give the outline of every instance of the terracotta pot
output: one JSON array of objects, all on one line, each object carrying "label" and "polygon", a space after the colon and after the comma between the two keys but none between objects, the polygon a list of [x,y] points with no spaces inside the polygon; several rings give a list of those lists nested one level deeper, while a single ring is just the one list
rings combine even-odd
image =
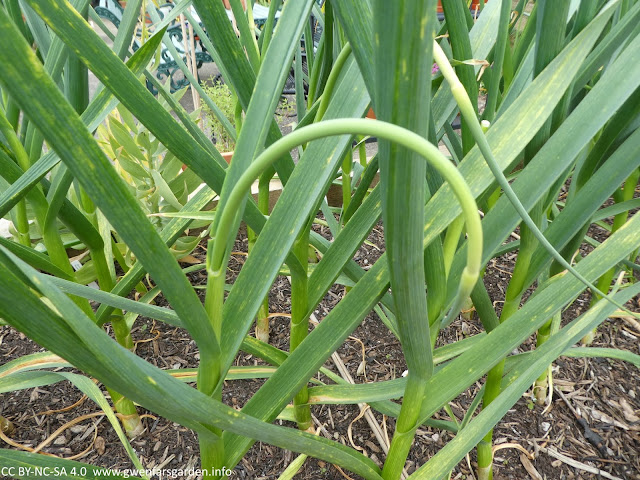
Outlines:
[{"label": "terracotta pot", "polygon": [[[471,4],[471,8],[474,10],[478,8],[479,8],[480,0],[472,0]],[[443,13],[443,8],[441,4],[441,0],[438,0],[438,5],[437,9],[438,13]]]},{"label": "terracotta pot", "polygon": [[228,164],[229,164],[232,158],[234,152],[232,151],[230,152],[221,152],[222,157],[223,157]]},{"label": "terracotta pot", "polygon": [[375,119],[376,119],[375,113],[374,112],[372,108],[369,108],[369,109],[366,115],[366,118]]}]

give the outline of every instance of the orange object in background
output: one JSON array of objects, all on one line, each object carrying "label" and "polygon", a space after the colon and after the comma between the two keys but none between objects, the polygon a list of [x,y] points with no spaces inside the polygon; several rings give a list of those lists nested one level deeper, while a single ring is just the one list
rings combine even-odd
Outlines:
[{"label": "orange object in background", "polygon": [[[224,5],[227,10],[230,10],[231,8],[229,1],[230,0],[223,0]],[[242,5],[243,9],[247,10],[246,9],[246,0],[241,0]]]},{"label": "orange object in background", "polygon": [[[471,5],[471,9],[474,10],[478,9],[480,5],[480,0],[472,0]],[[438,5],[437,9],[438,13],[443,13],[443,8],[441,2],[441,0],[438,0]],[[227,0],[225,0],[226,3]]]}]

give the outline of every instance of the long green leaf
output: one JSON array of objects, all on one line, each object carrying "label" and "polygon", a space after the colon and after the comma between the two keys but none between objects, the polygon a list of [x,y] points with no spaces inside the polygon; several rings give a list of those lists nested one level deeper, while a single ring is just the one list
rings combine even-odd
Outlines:
[{"label": "long green leaf", "polygon": [[[373,462],[351,449],[323,438],[297,431],[264,423],[224,405],[203,394],[147,363],[119,345],[85,316],[65,294],[55,288],[44,275],[38,273],[15,258],[0,253],[0,272],[5,280],[4,287],[0,292],[0,313],[7,321],[42,345],[58,353],[64,353],[68,361],[134,401],[157,413],[182,424],[210,438],[212,426],[257,439],[295,451],[309,454],[343,466],[368,479],[379,479],[378,469]],[[6,267],[10,264],[19,268],[39,290],[49,298],[63,317],[59,316],[47,307]],[[13,301],[19,291],[23,300],[17,307]],[[181,398],[180,402],[166,402],[167,395],[173,398]]]},{"label": "long green leaf", "polygon": [[607,358],[625,361],[630,363],[640,369],[640,356],[629,351],[612,348],[584,347],[574,347],[568,349],[563,352],[562,356],[577,358]]},{"label": "long green leaf", "polygon": [[[4,216],[10,209],[60,161],[55,152],[51,151],[39,159],[16,181],[5,191],[0,196],[0,216]],[[97,127],[119,103],[108,90],[103,90],[94,97],[80,118],[90,131],[94,131]],[[136,76],[142,73],[152,58],[162,37],[161,35],[154,35],[127,61],[127,66]]]},{"label": "long green leaf", "polygon": [[47,385],[64,380],[68,380],[70,382],[98,405],[105,414],[134,465],[139,470],[143,472],[144,468],[130,444],[124,432],[118,419],[113,411],[111,406],[100,390],[89,378],[76,374],[68,372],[23,371],[0,378],[0,392],[5,393],[19,389],[32,388],[38,386]]},{"label": "long green leaf", "polygon": [[[441,478],[449,472],[505,414],[530,386],[567,347],[574,343],[600,323],[616,308],[606,301],[600,301],[596,308],[591,309],[552,337],[528,356],[526,363],[521,364],[519,371],[511,373],[516,379],[488,406],[476,417],[470,422],[466,428],[434,456],[410,478],[425,479]],[[640,286],[636,285],[616,295],[616,299],[622,304],[640,292]]]},{"label": "long green leaf", "polygon": [[[547,186],[566,171],[583,148],[640,84],[640,69],[638,63],[640,56],[636,49],[640,46],[639,36],[611,67],[589,94],[545,145],[513,184],[514,190],[527,208],[531,208],[540,197],[547,194]],[[502,243],[519,221],[519,217],[505,198],[501,198],[498,203],[487,215],[483,221],[485,240],[484,261],[488,261],[494,249]],[[456,259],[452,271],[461,271],[460,262]],[[591,30],[592,23],[580,34],[582,35]],[[500,120],[505,121],[508,117],[506,113]],[[489,139],[493,129],[488,132]],[[529,88],[536,84],[539,77]],[[443,219],[435,218],[436,222]],[[509,216],[511,221],[506,221]]]}]

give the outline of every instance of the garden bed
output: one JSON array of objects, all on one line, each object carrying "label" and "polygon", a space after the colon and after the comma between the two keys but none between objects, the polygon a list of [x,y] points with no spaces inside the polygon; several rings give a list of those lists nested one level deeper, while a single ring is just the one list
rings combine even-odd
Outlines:
[{"label": "garden bed", "polygon": [[[554,451],[573,460],[623,479],[640,479],[640,424],[637,417],[640,406],[640,376],[637,367],[618,361],[561,357],[554,365],[554,386],[564,393],[572,407],[585,415],[593,431],[603,438],[608,454],[603,458],[586,437],[567,404],[555,393],[550,409],[535,405],[530,396],[523,396],[496,428],[496,479],[518,479],[535,478],[534,468],[545,479],[609,478],[578,469],[553,455]],[[99,410],[91,400],[81,401],[83,395],[67,381],[51,386],[2,395],[2,414],[13,422],[16,428],[11,440],[33,448],[67,422]],[[406,368],[399,343],[374,314],[370,314],[337,352],[356,383],[396,379]],[[146,467],[173,469],[199,466],[198,442],[194,432],[167,420],[150,415],[143,419],[146,430],[131,443]],[[78,423],[53,440],[43,451],[64,457],[76,455],[88,449],[79,461],[120,470],[131,468],[130,461],[110,425],[101,416]],[[186,331],[140,317],[133,330],[137,354],[161,369],[197,368],[198,357],[195,345]],[[373,433],[355,405],[312,407],[322,434],[359,449],[379,463],[385,458]],[[235,469],[232,478],[275,479],[297,455],[270,445],[256,443]],[[640,332],[621,318],[605,322],[599,329],[594,346],[622,349],[637,353]],[[450,432],[424,427],[419,429],[407,465],[409,474],[454,437]],[[506,254],[490,262],[484,282],[499,312],[516,254]],[[42,349],[9,326],[0,327],[0,353],[2,363]],[[223,402],[237,408],[241,408],[262,384],[262,380],[226,381]],[[295,479],[330,479],[359,478],[322,461],[309,458]],[[384,248],[382,227],[379,223],[354,258],[363,267],[374,264]],[[475,316],[469,320],[459,319],[443,332],[437,344],[442,345],[482,332],[482,328]],[[290,285],[286,277],[279,276],[269,294],[270,313],[290,313]],[[271,343],[281,349],[288,350],[288,318],[275,316],[271,321]],[[247,241],[242,231],[234,247],[228,280],[232,282],[244,263]],[[333,286],[314,314],[320,321],[344,295],[344,287]],[[460,421],[481,384],[451,402],[453,412]],[[588,305],[589,297],[584,294],[562,315],[565,322],[577,317]],[[468,462],[461,462],[453,472],[452,479],[472,478],[475,460],[472,453]],[[236,365],[266,365],[263,361],[243,352],[236,358]],[[395,421],[374,412],[375,419],[392,434]],[[197,272],[189,275],[193,285],[205,285],[206,274]],[[521,351],[533,349],[536,341],[531,339],[520,347]],[[193,256],[204,262],[205,252],[201,245]],[[515,445],[519,445],[536,458],[529,460]],[[434,418],[450,420],[441,410]],[[638,311],[638,299],[627,307]],[[325,366],[337,372],[335,365],[329,361]]]}]

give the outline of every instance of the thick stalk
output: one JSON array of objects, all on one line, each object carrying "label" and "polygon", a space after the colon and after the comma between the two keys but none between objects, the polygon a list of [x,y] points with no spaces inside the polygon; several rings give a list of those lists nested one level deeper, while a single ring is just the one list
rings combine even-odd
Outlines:
[{"label": "thick stalk", "polygon": [[6,117],[11,125],[14,131],[17,132],[20,115],[20,111],[19,107],[15,101],[11,97],[7,97],[7,99],[5,103],[6,107]]},{"label": "thick stalk", "polygon": [[426,378],[413,377],[409,374],[400,413],[397,420],[393,437],[383,469],[382,475],[385,480],[394,480],[399,478],[403,468],[415,435],[415,432],[419,426],[421,402],[412,401],[423,397],[427,380]]},{"label": "thick stalk", "polygon": [[[296,146],[315,139],[333,135],[348,134],[358,134],[371,135],[390,140],[418,153],[430,162],[450,184],[460,203],[465,218],[468,234],[467,265],[463,271],[460,284],[453,308],[445,319],[450,319],[456,314],[462,301],[469,296],[477,280],[480,269],[482,253],[482,230],[475,200],[459,171],[438,149],[421,136],[401,127],[376,120],[354,119],[341,119],[320,122],[297,130],[279,140],[268,148],[248,167],[235,185],[229,196],[225,207],[220,215],[213,248],[209,248],[210,262],[209,269],[213,271],[225,270],[228,260],[226,251],[234,220],[250,186],[256,177],[283,154]],[[398,420],[399,430],[392,443],[392,450],[401,455],[410,444],[414,433],[413,409],[419,408],[419,402],[410,401],[416,398],[422,398],[421,391],[425,379],[414,376],[403,403],[405,413]],[[403,465],[407,455],[403,457],[387,458],[391,462],[387,468],[387,478],[394,478],[398,465]],[[292,343],[297,342],[297,334],[292,329]],[[305,242],[304,249],[305,261],[307,253]]]},{"label": "thick stalk", "polygon": [[316,58],[310,71],[309,78],[309,84],[307,102],[307,111],[311,108],[317,99],[318,96],[316,92],[319,80],[322,61],[324,55],[325,43],[325,36],[323,35],[320,40],[316,54]]},{"label": "thick stalk", "polygon": [[[314,102],[324,92],[326,83],[330,74],[333,69],[334,59],[334,28],[337,23],[334,18],[333,5],[331,1],[324,2],[324,28],[322,36],[324,41],[324,49],[321,56],[318,48],[316,59],[320,59],[320,62],[316,62],[319,67],[319,72],[314,92]],[[311,94],[311,90],[308,92]]]},{"label": "thick stalk", "polygon": [[[269,7],[269,12],[259,41],[261,52],[261,59],[263,59],[271,40],[273,33],[273,29],[274,25],[275,15],[281,3],[281,0],[271,0]],[[306,37],[304,41],[307,41]]]},{"label": "thick stalk", "polygon": [[119,418],[128,437],[133,438],[141,434],[144,429],[138,413],[134,404],[131,400],[127,398],[107,387],[107,391],[111,398],[113,404],[116,410],[119,414]]},{"label": "thick stalk", "polygon": [[[303,267],[302,271],[293,270],[291,273],[291,319],[290,342],[290,352],[293,352],[307,336],[308,332],[308,319],[306,315],[308,300],[308,277],[307,273],[308,261],[309,230],[304,230],[296,241],[293,247],[293,252]],[[299,430],[307,430],[312,427],[310,408],[308,404],[308,394],[307,387],[305,386],[294,396],[294,413]]]},{"label": "thick stalk", "polygon": [[[65,95],[78,114],[83,114],[89,102],[88,68],[73,52],[69,52],[65,72]],[[112,390],[108,390],[114,406],[121,415],[121,421],[127,435],[132,438],[140,434],[144,428],[133,401]],[[104,249],[91,249],[91,255],[97,275],[100,288],[104,291],[111,291],[115,283],[106,260]],[[132,351],[134,344],[130,332],[121,310],[117,309],[111,314],[111,322],[115,337],[119,344]],[[79,196],[87,217],[94,227],[98,228],[96,213],[96,207],[83,189],[79,186]],[[35,133],[32,148],[32,158],[41,150],[40,134]],[[88,5],[80,13],[86,20],[88,12]],[[47,224],[45,228],[55,229],[55,221],[51,225]]]},{"label": "thick stalk", "polygon": [[[108,390],[115,408],[121,415],[120,419],[127,435],[131,438],[135,437],[141,433],[144,428],[133,401],[110,389]],[[99,286],[101,290],[109,292],[113,289],[115,283],[106,260],[104,249],[90,249],[91,256],[97,275]],[[116,308],[111,315],[111,323],[116,341],[125,348],[133,351],[134,345],[130,330],[125,321],[122,310]],[[84,207],[89,208],[89,212],[85,210],[92,224],[97,228],[97,218],[95,214],[95,207],[89,198],[85,194],[82,202]]]},{"label": "thick stalk", "polygon": [[225,255],[226,246],[237,210],[252,183],[259,175],[282,155],[301,144],[320,138],[337,135],[352,134],[370,135],[396,142],[420,154],[423,158],[431,163],[449,183],[462,208],[468,237],[467,264],[463,271],[454,306],[446,317],[452,317],[458,312],[454,311],[470,293],[473,289],[480,271],[482,254],[482,229],[475,199],[464,179],[456,168],[437,148],[422,137],[404,128],[376,120],[354,119],[338,119],[325,121],[295,130],[270,146],[256,158],[239,179],[228,199],[229,206],[221,212],[213,249],[209,249],[212,269],[219,270],[225,269],[228,259]]},{"label": "thick stalk", "polygon": [[18,234],[17,237],[19,243],[27,247],[31,247],[31,242],[29,230],[29,223],[27,213],[26,202],[22,200],[18,202],[15,208],[16,223],[15,224],[16,230]]},{"label": "thick stalk", "polygon": [[[444,277],[441,241],[439,237],[425,250],[423,243],[424,204],[430,195],[427,179],[427,165],[412,151],[400,145],[393,145],[383,137],[379,142],[380,183],[384,232],[390,280],[399,335],[409,374],[403,397],[401,409],[382,473],[384,480],[396,479],[400,476],[413,440],[426,383],[433,373],[432,335],[440,328],[437,324],[431,328],[429,315],[439,310],[440,306],[431,307],[432,302],[443,289],[438,290],[433,282],[427,281],[427,296],[424,289],[427,276]],[[377,50],[374,60],[376,86],[372,96],[378,118],[401,126],[429,138],[432,53],[432,46],[435,33],[436,0],[398,0],[394,2],[375,0],[373,4],[375,43],[387,46]],[[398,29],[389,28],[390,24],[403,25]],[[407,65],[411,65],[412,74],[408,73]]]},{"label": "thick stalk", "polygon": [[503,84],[503,92],[507,93],[513,81],[514,76],[513,63],[513,51],[509,41],[508,40],[505,47],[505,51],[503,59],[503,78],[502,76]]},{"label": "thick stalk", "polygon": [[247,17],[243,9],[243,6],[240,0],[230,0],[230,4],[239,33],[240,41],[246,52],[250,64],[256,73],[260,67],[260,55],[253,31],[253,25],[249,24]]},{"label": "thick stalk", "polygon": [[367,166],[367,160],[366,147],[365,138],[363,137],[359,137],[358,140],[359,143],[358,146],[359,161],[361,166],[366,168]]},{"label": "thick stalk", "polygon": [[[220,214],[214,242],[209,246],[207,262],[211,285],[213,273],[224,271],[228,262],[227,247],[233,228],[235,218],[253,181],[279,158],[297,146],[319,138],[338,135],[370,135],[390,140],[416,152],[433,165],[450,185],[460,204],[465,220],[468,238],[467,263],[463,271],[453,309],[448,313],[447,318],[453,317],[457,312],[455,310],[474,288],[480,271],[482,254],[482,229],[475,199],[464,179],[456,168],[437,148],[422,137],[402,127],[376,120],[354,119],[335,119],[321,122],[295,130],[268,147],[249,166],[241,176],[230,193],[225,207]],[[219,287],[221,293],[224,286],[223,282]]]},{"label": "thick stalk", "polygon": [[[546,401],[549,383],[549,372],[545,371],[536,381],[534,385],[534,393],[537,405],[543,405]],[[542,327],[537,331],[536,348],[537,348],[544,344],[551,336],[554,332],[553,326],[560,323],[561,319],[561,312],[559,312]]]},{"label": "thick stalk", "polygon": [[[336,135],[353,134],[370,135],[389,140],[418,153],[433,165],[449,183],[461,206],[465,219],[468,235],[467,264],[462,274],[457,296],[452,310],[446,318],[452,318],[463,299],[467,298],[474,287],[480,271],[482,252],[482,229],[475,199],[457,168],[440,152],[438,148],[419,135],[401,127],[376,120],[354,119],[336,119],[317,123],[294,131],[271,145],[255,159],[238,180],[229,196],[225,207],[220,214],[213,247],[209,249],[208,268],[210,272],[224,271],[228,261],[227,246],[239,207],[242,203],[251,184],[259,175],[282,155],[297,146],[316,139]],[[414,429],[400,430],[394,451],[403,452],[413,437]],[[403,429],[412,422],[413,412],[417,402],[408,402],[406,394],[403,418],[398,420],[399,427]],[[412,398],[419,394],[424,384],[423,380],[415,377],[407,391]],[[388,470],[404,463],[403,459],[394,459]],[[297,342],[296,337],[292,333],[292,342]],[[307,255],[305,243],[304,254]]]},{"label": "thick stalk", "polygon": [[[226,264],[221,268],[215,268],[211,256],[214,240],[210,239],[208,243],[207,266],[208,279],[206,288],[205,309],[218,341],[221,337]],[[220,401],[222,400],[221,364],[219,355],[215,355],[210,352],[202,352],[197,377],[197,386],[198,390]],[[222,430],[217,428],[212,431],[219,436],[215,441],[199,436],[199,442],[202,468],[206,472],[203,478],[208,480],[218,478],[210,474],[224,466],[224,445],[221,439]]]},{"label": "thick stalk", "polygon": [[451,223],[447,229],[443,246],[443,253],[445,272],[446,277],[448,277],[451,265],[452,265],[460,240],[464,225],[464,218],[461,214]]}]

